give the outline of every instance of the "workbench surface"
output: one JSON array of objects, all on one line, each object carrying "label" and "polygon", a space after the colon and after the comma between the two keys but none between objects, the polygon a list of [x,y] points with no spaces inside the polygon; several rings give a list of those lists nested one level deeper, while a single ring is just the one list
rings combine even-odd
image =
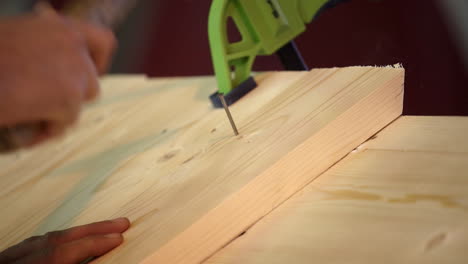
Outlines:
[{"label": "workbench surface", "polygon": [[257,223],[242,236],[219,252],[205,263],[210,264],[252,263],[259,264],[281,264],[286,263],[303,264],[315,262],[323,264],[334,263],[382,263],[417,264],[440,263],[463,264],[468,262],[468,117],[422,117],[406,116],[400,118],[370,140],[362,145],[269,215]]}]

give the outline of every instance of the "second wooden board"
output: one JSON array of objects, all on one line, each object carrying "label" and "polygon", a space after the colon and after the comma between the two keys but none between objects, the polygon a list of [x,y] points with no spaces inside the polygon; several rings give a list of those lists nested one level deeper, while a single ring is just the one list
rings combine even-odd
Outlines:
[{"label": "second wooden board", "polygon": [[285,263],[306,264],[313,262],[326,264],[337,263],[369,264],[378,263],[418,264],[439,263],[464,264],[468,258],[466,247],[468,242],[468,140],[466,136],[468,117],[402,117],[340,162],[272,213],[260,221],[243,236],[213,256],[206,264],[281,264]]}]

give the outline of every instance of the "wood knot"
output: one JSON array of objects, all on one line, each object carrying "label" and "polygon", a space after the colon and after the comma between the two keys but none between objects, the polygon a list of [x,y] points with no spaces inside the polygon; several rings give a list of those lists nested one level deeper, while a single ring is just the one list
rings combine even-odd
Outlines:
[{"label": "wood knot", "polygon": [[196,156],[195,155],[189,158],[182,162],[184,163],[181,164],[186,164],[193,160]]},{"label": "wood knot", "polygon": [[439,233],[431,238],[426,244],[425,249],[425,251],[430,251],[438,247],[446,240],[447,236],[447,234],[445,233]]},{"label": "wood knot", "polygon": [[163,155],[158,161],[159,163],[166,162],[175,157],[179,152],[179,150],[174,150],[172,151],[171,151]]}]

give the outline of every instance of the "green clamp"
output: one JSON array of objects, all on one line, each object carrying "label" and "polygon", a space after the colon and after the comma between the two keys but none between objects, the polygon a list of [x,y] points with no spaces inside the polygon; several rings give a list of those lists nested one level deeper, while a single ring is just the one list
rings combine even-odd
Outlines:
[{"label": "green clamp", "polygon": [[[306,24],[310,23],[320,9],[329,0],[213,0],[209,20],[209,37],[214,68],[219,87],[219,93],[225,95],[250,78],[253,64],[258,55],[271,55],[290,42],[306,30]],[[231,44],[228,39],[227,25],[229,17],[233,20],[243,40]]]}]

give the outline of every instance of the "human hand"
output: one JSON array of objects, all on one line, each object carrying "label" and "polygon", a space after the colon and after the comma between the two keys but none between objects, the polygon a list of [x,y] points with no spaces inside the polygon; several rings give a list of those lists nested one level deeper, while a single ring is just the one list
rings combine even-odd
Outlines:
[{"label": "human hand", "polygon": [[77,264],[94,257],[98,257],[103,255],[120,245],[123,241],[122,233],[126,231],[130,225],[129,219],[124,218],[120,218],[111,221],[107,221],[76,227],[62,231],[51,232],[43,236],[33,237],[26,240],[21,243],[6,250],[0,253],[0,264]]},{"label": "human hand", "polygon": [[98,75],[105,72],[116,44],[113,33],[109,30],[85,22],[64,18],[51,9],[43,11],[19,17],[9,18],[0,20],[0,80],[0,127],[5,126],[13,127],[19,124],[41,124],[42,131],[31,143],[37,143],[51,137],[62,133],[69,126],[77,120],[83,103],[96,97],[98,93]]}]

